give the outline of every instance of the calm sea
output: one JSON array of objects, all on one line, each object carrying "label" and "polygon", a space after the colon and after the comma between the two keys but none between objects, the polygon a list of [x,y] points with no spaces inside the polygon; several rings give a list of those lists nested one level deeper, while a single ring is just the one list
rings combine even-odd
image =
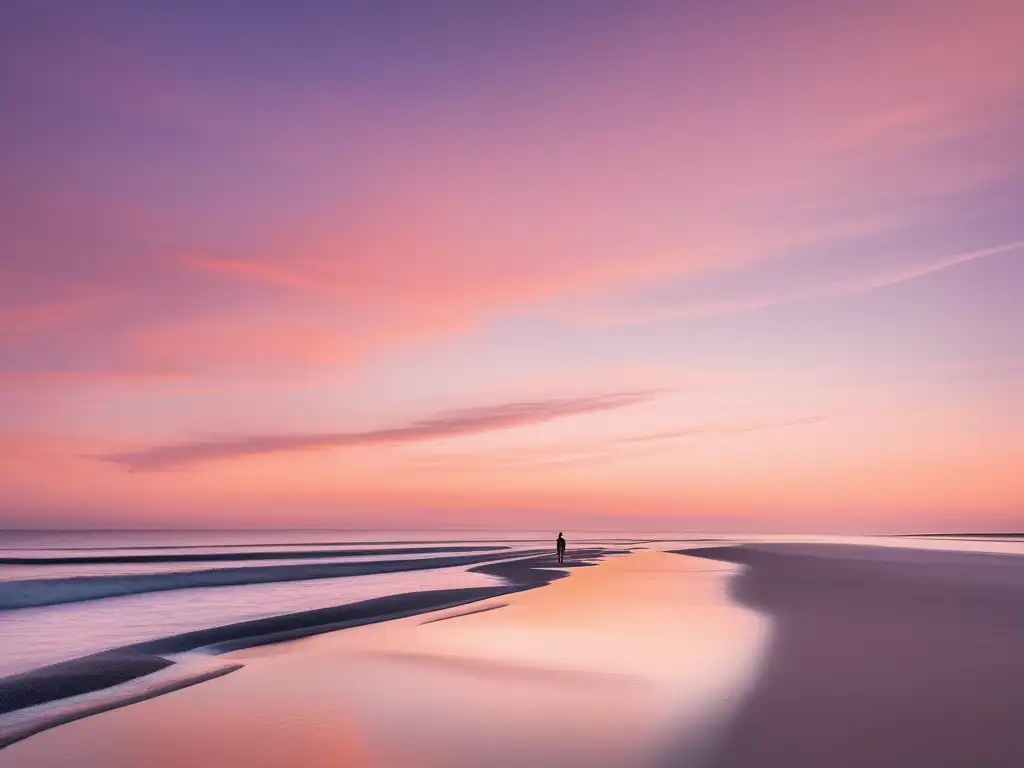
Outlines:
[{"label": "calm sea", "polygon": [[[254,530],[236,531],[142,531],[94,530],[90,531],[0,531],[0,677],[100,651],[193,630],[215,627],[252,619],[347,604],[391,594],[499,584],[498,578],[470,571],[473,566],[552,548],[554,534],[547,532]],[[570,535],[571,542],[619,546],[636,538],[620,534]],[[379,572],[400,567],[403,571]]]},{"label": "calm sea", "polygon": [[[93,530],[89,531],[0,531],[0,677],[128,644],[260,618],[346,604],[397,593],[500,584],[498,578],[471,571],[474,566],[552,549],[555,532],[274,530],[156,531]],[[1021,552],[1021,541],[828,537],[704,536],[672,534],[584,533],[565,531],[571,547],[579,545],[662,549],[723,541],[821,541]]]}]

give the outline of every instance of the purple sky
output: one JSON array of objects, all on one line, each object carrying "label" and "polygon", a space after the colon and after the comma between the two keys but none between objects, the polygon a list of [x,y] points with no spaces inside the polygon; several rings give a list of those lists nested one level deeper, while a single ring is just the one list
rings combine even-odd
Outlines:
[{"label": "purple sky", "polygon": [[558,2],[161,3],[7,0],[0,16],[0,525],[644,526],[827,530],[1001,529],[1024,523],[1024,165],[1024,5],[1013,0],[765,3]]}]

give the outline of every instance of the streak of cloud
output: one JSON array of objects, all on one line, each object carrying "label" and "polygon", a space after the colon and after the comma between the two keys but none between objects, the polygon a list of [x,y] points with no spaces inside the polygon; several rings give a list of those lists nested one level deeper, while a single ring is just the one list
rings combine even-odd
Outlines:
[{"label": "streak of cloud", "polygon": [[681,306],[657,308],[630,313],[609,313],[595,318],[598,325],[635,325],[680,318],[703,317],[747,313],[778,306],[821,299],[855,295],[886,288],[941,272],[966,263],[1024,248],[1024,239],[986,248],[952,255],[926,262],[894,268],[873,275],[811,286],[773,294],[742,296],[685,303]]},{"label": "streak of cloud", "polygon": [[517,402],[447,411],[402,426],[358,432],[310,433],[247,436],[221,440],[205,440],[153,446],[139,450],[108,454],[96,457],[134,471],[158,471],[215,460],[316,449],[403,444],[428,441],[537,424],[572,416],[614,410],[650,401],[658,395],[657,390],[600,394],[592,396]]}]

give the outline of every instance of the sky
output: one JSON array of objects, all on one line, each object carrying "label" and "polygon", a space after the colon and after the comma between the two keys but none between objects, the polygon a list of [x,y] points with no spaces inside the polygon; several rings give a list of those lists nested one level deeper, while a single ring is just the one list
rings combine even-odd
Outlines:
[{"label": "sky", "polygon": [[1016,0],[737,0],[733,2],[383,0],[273,3],[7,0],[0,5],[0,527],[440,527],[879,532],[1022,530],[1024,515],[1024,5]]}]

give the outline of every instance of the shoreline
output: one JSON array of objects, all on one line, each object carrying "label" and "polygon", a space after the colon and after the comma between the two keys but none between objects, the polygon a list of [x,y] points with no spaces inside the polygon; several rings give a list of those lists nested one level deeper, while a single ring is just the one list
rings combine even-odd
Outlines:
[{"label": "shoreline", "polygon": [[542,550],[529,550],[520,552],[499,552],[445,557],[352,563],[348,562],[267,566],[245,566],[178,572],[105,576],[81,576],[69,578],[34,579],[0,582],[0,611],[44,607],[105,598],[193,588],[224,586],[238,586],[405,572],[474,565],[510,557],[540,556]]},{"label": "shoreline", "polygon": [[[171,655],[198,652],[215,655],[457,607],[504,595],[544,586],[569,574],[564,568],[586,567],[610,554],[622,554],[621,550],[600,549],[578,550],[559,567],[553,554],[529,555],[520,559],[477,565],[468,570],[505,579],[506,585],[403,593],[327,608],[268,617],[174,635],[156,640],[112,649],[0,679],[0,749],[48,728],[203,682],[241,668],[236,664],[211,676],[209,670],[198,671],[194,676],[179,677],[173,687],[143,695],[109,696],[104,700],[70,714],[59,707],[62,703],[74,706],[76,698],[92,696],[170,669],[181,672],[181,664],[166,657]],[[31,711],[27,720],[18,714],[56,704],[54,711]]]},{"label": "shoreline", "polygon": [[[182,765],[315,766],[445,766],[471,768],[479,765],[614,768],[652,763],[673,734],[686,733],[691,754],[698,757],[750,688],[763,643],[763,623],[751,612],[731,604],[726,595],[727,580],[738,569],[654,550],[604,559],[594,567],[555,569],[553,557],[526,564],[541,572],[522,572],[523,580],[547,586],[437,612],[368,625],[218,657],[245,666],[214,681],[56,728],[11,746],[3,755],[13,768],[41,765],[178,768]],[[523,570],[523,564],[507,563],[496,567]]]},{"label": "shoreline", "polygon": [[[396,742],[395,765],[413,765],[423,749],[444,765],[508,764],[573,765],[586,752],[593,766],[700,765],[704,768],[909,766],[1024,765],[1024,739],[1015,722],[1024,705],[1024,669],[1017,661],[1024,639],[1024,558],[1007,554],[842,544],[754,543],[635,553],[620,559],[614,549],[579,550],[560,568],[551,554],[480,564],[469,570],[505,578],[503,585],[415,592],[171,636],[122,648],[123,659],[162,665],[125,683],[0,716],[0,737],[5,747],[35,733],[112,708],[118,714],[53,732],[11,751],[13,764],[30,766],[92,753],[101,764],[134,765],[151,740],[171,733],[157,764],[250,764],[240,758],[216,762],[214,756],[244,754],[261,766],[287,764],[286,756],[303,752],[317,766],[356,743],[379,758]],[[312,636],[323,636],[226,657],[218,655]],[[227,676],[209,687],[195,684]]]}]

